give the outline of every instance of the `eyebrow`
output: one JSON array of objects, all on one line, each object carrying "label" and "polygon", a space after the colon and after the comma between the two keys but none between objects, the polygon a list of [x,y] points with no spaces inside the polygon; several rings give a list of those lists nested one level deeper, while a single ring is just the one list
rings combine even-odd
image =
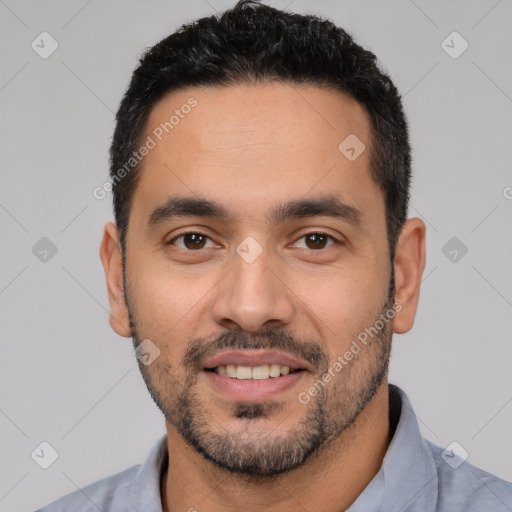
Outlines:
[{"label": "eyebrow", "polygon": [[[320,216],[325,216],[344,221],[354,226],[360,225],[364,217],[363,213],[357,208],[342,201],[339,197],[331,195],[314,198],[294,200],[274,206],[267,214],[266,218],[269,223],[274,224],[282,223],[288,220]],[[241,217],[232,213],[223,205],[209,199],[197,197],[172,196],[167,199],[165,203],[157,207],[151,214],[148,220],[148,228],[152,228],[176,218],[191,217],[203,217],[214,218],[226,222],[237,222]]]}]

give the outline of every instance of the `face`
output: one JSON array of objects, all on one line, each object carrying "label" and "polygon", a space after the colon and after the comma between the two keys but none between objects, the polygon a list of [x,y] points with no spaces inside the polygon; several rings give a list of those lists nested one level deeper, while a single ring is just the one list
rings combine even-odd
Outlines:
[{"label": "face", "polygon": [[[144,159],[142,173],[133,198],[126,241],[124,285],[131,332],[136,346],[146,339],[161,352],[149,366],[138,362],[148,389],[165,416],[169,428],[210,461],[230,471],[263,477],[294,469],[352,425],[386,378],[391,343],[393,307],[383,193],[369,176],[370,124],[364,109],[345,95],[315,87],[269,83],[262,85],[182,90],[168,95],[153,108],[143,140],[149,137],[156,143]],[[337,148],[351,133],[367,148],[353,161]],[[162,128],[176,112],[172,127]]]}]

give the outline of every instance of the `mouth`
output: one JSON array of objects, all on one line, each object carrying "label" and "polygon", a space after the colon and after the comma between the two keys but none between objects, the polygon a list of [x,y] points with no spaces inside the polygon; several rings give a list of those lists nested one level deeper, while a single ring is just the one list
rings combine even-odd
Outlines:
[{"label": "mouth", "polygon": [[292,369],[288,366],[274,363],[269,365],[267,364],[255,367],[231,364],[225,365],[220,365],[214,368],[205,368],[205,371],[214,372],[222,376],[225,376],[232,379],[249,380],[265,380],[273,378],[277,378],[294,373],[306,371],[300,368]]},{"label": "mouth", "polygon": [[215,390],[236,400],[257,401],[263,401],[268,400],[291,388],[311,370],[309,363],[299,360],[288,354],[276,351],[254,350],[223,352],[206,361],[202,371],[204,375]]}]

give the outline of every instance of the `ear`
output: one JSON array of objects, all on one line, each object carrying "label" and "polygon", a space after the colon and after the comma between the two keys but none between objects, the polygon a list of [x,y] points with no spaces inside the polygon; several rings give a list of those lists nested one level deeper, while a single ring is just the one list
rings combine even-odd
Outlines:
[{"label": "ear", "polygon": [[116,225],[110,221],[105,226],[99,254],[104,268],[110,307],[110,316],[109,321],[112,328],[119,335],[125,337],[131,337],[131,329],[129,321],[128,309],[126,305],[124,294],[122,266],[122,254]]},{"label": "ear", "polygon": [[410,218],[404,224],[399,237],[395,254],[395,301],[401,305],[395,317],[393,329],[395,333],[402,334],[407,332],[412,328],[419,300],[420,286],[425,264],[425,244],[426,226],[420,218]]}]

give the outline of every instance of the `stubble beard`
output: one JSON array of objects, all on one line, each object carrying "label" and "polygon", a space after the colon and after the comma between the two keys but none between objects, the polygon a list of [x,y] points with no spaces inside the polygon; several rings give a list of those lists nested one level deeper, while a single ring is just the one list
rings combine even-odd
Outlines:
[{"label": "stubble beard", "polygon": [[[360,414],[370,403],[387,376],[391,348],[392,322],[388,322],[364,347],[358,355],[325,386],[319,386],[318,393],[304,408],[304,417],[296,427],[290,429],[284,434],[271,434],[279,425],[264,429],[257,426],[265,422],[272,424],[272,418],[286,407],[285,403],[277,401],[256,403],[234,402],[230,414],[234,420],[243,421],[244,427],[232,432],[213,422],[196,384],[199,373],[196,363],[222,348],[241,349],[280,349],[302,357],[313,363],[316,370],[313,382],[319,382],[332,365],[317,341],[301,340],[281,331],[267,331],[254,337],[238,331],[231,331],[212,341],[195,339],[187,347],[185,356],[179,366],[174,367],[157,359],[148,367],[139,360],[139,367],[151,397],[178,434],[198,453],[217,467],[232,473],[258,479],[275,476],[295,469],[326,449],[328,445],[355,424]],[[134,316],[128,306],[134,348],[145,338],[140,336]],[[391,290],[378,318],[393,306]],[[176,377],[178,367],[185,379]]]}]

